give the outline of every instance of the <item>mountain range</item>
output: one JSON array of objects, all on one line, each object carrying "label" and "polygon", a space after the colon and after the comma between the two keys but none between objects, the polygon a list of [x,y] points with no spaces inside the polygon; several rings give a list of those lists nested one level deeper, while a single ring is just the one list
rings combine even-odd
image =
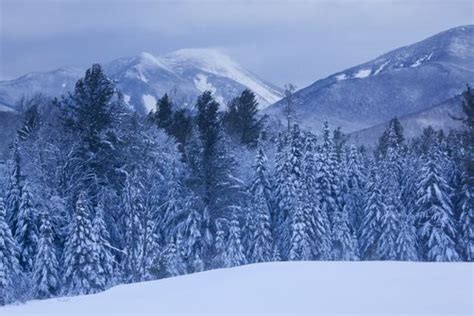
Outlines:
[{"label": "mountain range", "polygon": [[[210,90],[214,95],[217,101],[224,105],[247,87],[255,93],[261,109],[278,101],[282,96],[281,89],[262,80],[241,66],[228,56],[216,50],[210,49],[183,49],[165,55],[156,57],[149,53],[142,53],[136,56],[117,59],[103,65],[106,74],[116,82],[116,86],[123,92],[125,101],[139,112],[146,113],[155,108],[156,100],[165,93],[170,93],[182,106],[192,106],[197,96],[206,90]],[[13,80],[0,81],[0,111],[14,110],[16,101],[23,95],[30,95],[39,92],[49,96],[58,96],[74,89],[75,82],[84,75],[85,69],[69,67],[65,67],[53,71],[30,73]]]},{"label": "mountain range", "polygon": [[[336,73],[294,93],[293,98],[293,110],[296,115],[296,121],[306,128],[319,132],[323,121],[327,120],[333,127],[340,126],[344,132],[354,132],[382,124],[395,117],[418,114],[420,118],[427,113],[423,111],[436,106],[462,92],[466,85],[474,83],[474,25],[453,28],[435,35],[417,43],[391,51],[363,64]],[[266,113],[285,121],[286,98],[263,110]]]},{"label": "mountain range", "polygon": [[[474,25],[453,28],[430,37],[417,43],[396,49],[360,65],[341,71],[317,81],[293,94],[293,109],[296,121],[304,127],[317,133],[321,130],[322,123],[327,119],[332,127],[340,126],[344,132],[349,133],[359,143],[371,144],[379,137],[389,120],[395,117],[400,118],[408,137],[419,135],[424,127],[432,125],[436,128],[450,128],[458,126],[459,122],[452,120],[448,114],[461,115],[461,101],[459,95],[465,88],[465,84],[474,84]],[[139,112],[146,113],[155,108],[156,100],[165,93],[169,93],[181,106],[192,107],[197,96],[208,89],[223,106],[245,88],[253,89],[263,113],[271,117],[270,122],[286,122],[284,111],[286,103],[281,89],[257,77],[228,56],[214,49],[183,49],[160,56],[155,56],[149,53],[142,53],[136,56],[122,58],[103,64],[106,73],[123,93],[126,103]],[[57,96],[73,90],[76,81],[84,75],[85,69],[64,67],[53,71],[30,73],[13,80],[0,81],[0,123],[5,127],[2,135],[14,135],[6,130],[11,126],[16,102],[21,96],[40,92],[49,96]]]}]

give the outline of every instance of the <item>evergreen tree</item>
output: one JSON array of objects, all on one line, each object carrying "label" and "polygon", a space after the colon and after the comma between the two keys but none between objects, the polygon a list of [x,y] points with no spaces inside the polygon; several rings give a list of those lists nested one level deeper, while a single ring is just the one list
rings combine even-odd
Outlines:
[{"label": "evergreen tree", "polygon": [[33,273],[34,285],[34,298],[43,299],[56,296],[59,291],[60,282],[59,277],[59,267],[53,237],[52,225],[47,211],[43,211],[41,215],[40,236],[38,244],[38,251],[36,255]]},{"label": "evergreen tree", "polygon": [[254,196],[252,205],[255,207],[255,212],[256,216],[254,219],[255,223],[255,227],[252,238],[253,239],[248,256],[249,262],[267,262],[271,260],[273,247],[273,240],[270,228],[270,213],[268,208],[268,204],[266,199],[261,192]]},{"label": "evergreen tree", "polygon": [[398,118],[393,118],[379,140],[377,151],[377,156],[383,157],[387,154],[387,149],[391,147],[392,148],[401,147],[405,139],[403,133],[403,128]]},{"label": "evergreen tree", "polygon": [[378,171],[376,167],[373,167],[373,169],[368,180],[366,189],[368,196],[363,212],[364,215],[359,233],[359,239],[361,258],[367,260],[376,260],[380,259],[378,255],[380,254],[380,241],[382,222],[382,217],[385,212],[386,206],[383,200],[383,196],[380,187],[380,181]]},{"label": "evergreen tree", "polygon": [[229,235],[227,243],[227,246],[225,250],[224,259],[224,263],[225,267],[230,267],[239,266],[245,264],[246,260],[243,247],[241,243],[240,228],[238,220],[234,214],[230,222],[229,231]]},{"label": "evergreen tree", "polygon": [[96,256],[95,269],[97,276],[95,281],[95,285],[98,290],[104,290],[114,284],[115,273],[114,268],[114,258],[111,252],[111,246],[109,242],[109,234],[104,219],[104,205],[103,198],[101,198],[95,210],[95,215],[92,222],[92,234],[94,238],[94,252]]},{"label": "evergreen tree", "polygon": [[143,220],[144,204],[142,193],[144,189],[140,179],[135,172],[133,175],[129,176],[125,183],[124,191],[122,195],[122,202],[124,214],[123,222],[125,233],[124,237],[125,253],[124,257],[122,260],[122,273],[126,282],[137,282],[141,281],[143,274],[142,266],[143,258],[144,231],[145,229]]},{"label": "evergreen tree", "polygon": [[238,98],[234,99],[229,105],[228,109],[224,117],[224,121],[232,133],[235,133],[240,138],[240,142],[247,145],[255,143],[261,133],[264,118],[257,119],[258,109],[258,103],[256,100],[255,95],[250,89],[245,89]]},{"label": "evergreen tree", "polygon": [[400,216],[400,229],[396,241],[396,248],[397,260],[408,261],[418,261],[417,243],[417,239],[416,230],[414,225],[413,216],[410,214]]},{"label": "evergreen tree", "polygon": [[303,208],[300,206],[298,204],[292,213],[291,232],[291,236],[289,253],[288,260],[309,260],[311,253],[307,228],[307,224],[305,220],[305,216]]},{"label": "evergreen tree", "polygon": [[[192,120],[191,116],[187,113],[186,109],[178,109],[173,115],[172,119],[171,124],[168,128],[170,135],[174,136],[178,143],[183,145],[183,146],[187,145],[192,132]],[[184,147],[179,147],[182,148]]]},{"label": "evergreen tree", "polygon": [[216,225],[217,229],[215,241],[215,245],[216,255],[214,259],[214,267],[217,268],[223,267],[225,264],[225,254],[226,242],[225,233],[223,229],[222,224],[219,220]]},{"label": "evergreen tree", "polygon": [[305,218],[308,225],[307,229],[310,246],[312,250],[311,258],[319,260],[329,260],[331,247],[330,224],[327,214],[321,210],[318,195],[318,185],[317,176],[318,168],[316,158],[316,141],[314,135],[307,135],[305,142],[305,150],[303,164],[303,184],[302,193],[303,207],[305,214]]},{"label": "evergreen tree", "polygon": [[12,236],[11,232],[6,220],[6,215],[5,206],[2,198],[0,196],[0,306],[13,302],[17,299],[16,290],[16,283],[20,273],[20,269],[17,257],[18,255],[18,246],[15,240]]},{"label": "evergreen tree", "polygon": [[12,233],[15,237],[18,218],[20,207],[21,196],[22,192],[21,187],[21,159],[18,146],[18,141],[15,141],[13,145],[13,158],[11,162],[11,172],[8,184],[7,192],[6,197],[6,215],[9,223],[12,230]]},{"label": "evergreen tree", "polygon": [[154,120],[158,127],[164,129],[168,132],[172,122],[173,113],[172,108],[173,106],[171,101],[166,92],[158,101],[157,104],[157,111],[154,116]]},{"label": "evergreen tree", "polygon": [[336,212],[334,216],[334,220],[332,244],[332,259],[337,260],[358,260],[358,248],[356,239],[352,232],[351,232],[348,215],[348,206],[346,205],[343,209]]},{"label": "evergreen tree", "polygon": [[95,253],[95,244],[96,240],[93,233],[92,218],[90,207],[85,194],[81,192],[77,200],[75,211],[70,228],[68,237],[65,244],[64,253],[64,273],[63,287],[65,295],[73,295],[88,294],[97,292],[101,288],[96,288],[97,273],[96,268],[97,253]]},{"label": "evergreen tree", "polygon": [[318,187],[318,195],[320,199],[320,207],[322,212],[327,214],[332,228],[332,224],[334,213],[339,209],[339,204],[338,197],[340,197],[339,175],[337,173],[337,163],[332,140],[331,141],[328,122],[324,122],[323,133],[323,141],[320,154],[317,156],[318,160],[318,173],[317,177]]},{"label": "evergreen tree", "polygon": [[37,251],[38,243],[38,238],[37,211],[34,204],[32,196],[31,196],[28,182],[25,182],[22,193],[20,204],[20,208],[17,220],[17,225],[15,237],[20,248],[19,263],[24,272],[28,274],[32,272]]},{"label": "evergreen tree", "polygon": [[396,243],[398,235],[399,229],[399,223],[398,218],[396,210],[392,205],[384,207],[382,215],[380,219],[380,234],[377,251],[377,257],[381,260],[395,260],[397,257],[396,247],[397,245]]},{"label": "evergreen tree", "polygon": [[450,189],[440,170],[439,162],[440,154],[438,146],[433,146],[429,154],[425,156],[424,163],[420,173],[420,178],[417,191],[418,195],[417,206],[418,212],[418,232],[421,242],[423,258],[430,261],[455,261],[459,260],[459,256],[455,248],[456,230],[453,220],[453,216],[452,205],[448,195]]},{"label": "evergreen tree", "polygon": [[202,215],[193,207],[189,210],[189,214],[185,224],[185,239],[187,243],[187,248],[188,268],[188,272],[199,272],[204,270],[204,263],[202,259],[203,245],[202,231],[201,233],[202,225]]},{"label": "evergreen tree", "polygon": [[470,261],[474,261],[474,193],[474,180],[469,178],[467,172],[463,174],[462,188],[463,194],[461,201],[460,229],[461,247],[463,251],[465,260]]},{"label": "evergreen tree", "polygon": [[179,248],[179,244],[177,240],[175,241],[172,237],[164,252],[165,268],[168,276],[176,276],[184,274],[186,271],[186,267],[180,252]]}]

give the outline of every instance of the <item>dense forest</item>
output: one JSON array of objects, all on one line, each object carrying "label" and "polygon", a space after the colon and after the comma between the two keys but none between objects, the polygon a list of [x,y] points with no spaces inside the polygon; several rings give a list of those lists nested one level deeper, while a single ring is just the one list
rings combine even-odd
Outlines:
[{"label": "dense forest", "polygon": [[95,293],[117,284],[164,278],[211,269],[259,262],[295,260],[393,260],[416,261],[472,261],[474,257],[474,94],[468,87],[463,94],[464,117],[452,117],[463,122],[463,129],[449,132],[427,128],[417,139],[405,139],[402,125],[394,118],[374,148],[352,145],[349,136],[325,123],[318,136],[302,129],[294,122],[284,127],[272,128],[264,116],[259,115],[254,94],[249,89],[244,91],[222,110],[210,92],[203,92],[192,109],[183,108],[166,94],[158,102],[156,111],[145,117],[132,111],[99,65],[93,65],[77,83],[72,93],[53,100],[38,96],[22,100],[22,123],[12,144],[5,183],[0,184],[0,305],[36,298]]}]

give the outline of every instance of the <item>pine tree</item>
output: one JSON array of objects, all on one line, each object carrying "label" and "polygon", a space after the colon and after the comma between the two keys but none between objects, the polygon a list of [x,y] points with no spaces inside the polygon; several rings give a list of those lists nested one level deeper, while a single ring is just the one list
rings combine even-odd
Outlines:
[{"label": "pine tree", "polygon": [[[290,145],[286,156],[285,169],[287,173],[287,178],[283,180],[284,199],[280,201],[280,208],[285,216],[284,222],[279,223],[284,226],[281,230],[282,234],[280,238],[281,251],[282,257],[287,258],[290,254],[290,248],[294,248],[296,244],[305,245],[305,248],[310,248],[308,231],[310,227],[308,222],[309,218],[305,215],[303,199],[304,195],[303,176],[303,145],[301,133],[298,125],[295,123],[291,136]],[[304,241],[295,241],[300,238],[296,236],[304,237]],[[305,249],[305,257],[309,255]],[[298,212],[301,214],[294,215]]]},{"label": "pine tree", "polygon": [[356,239],[354,235],[351,231],[350,226],[348,215],[348,209],[347,205],[341,210],[339,210],[335,213],[334,218],[333,234],[332,243],[333,247],[332,248],[332,259],[337,260],[358,260],[358,247]]},{"label": "pine tree", "polygon": [[267,262],[271,260],[272,256],[273,245],[273,241],[272,234],[270,228],[270,213],[268,209],[268,204],[266,199],[260,190],[260,194],[254,197],[252,205],[255,207],[256,218],[254,219],[255,223],[255,229],[252,237],[253,241],[251,245],[248,257],[248,262]]},{"label": "pine tree", "polygon": [[463,250],[465,260],[470,261],[474,261],[474,193],[474,178],[470,178],[466,171],[463,175],[462,186],[462,190],[463,194],[461,200],[460,230],[461,246]]},{"label": "pine tree", "polygon": [[28,274],[32,272],[36,255],[38,243],[38,238],[37,211],[35,208],[32,196],[31,196],[28,182],[25,182],[22,193],[19,212],[17,222],[17,227],[15,237],[20,248],[19,263],[24,272]]},{"label": "pine tree", "polygon": [[304,211],[301,206],[297,205],[292,213],[291,232],[291,236],[289,253],[288,260],[309,260],[311,253],[307,228]]},{"label": "pine tree", "polygon": [[41,215],[40,236],[38,244],[38,251],[36,255],[33,273],[34,285],[34,297],[38,299],[43,299],[56,296],[59,291],[60,282],[59,277],[59,267],[53,237],[52,225],[47,211],[43,211]]},{"label": "pine tree", "polygon": [[101,289],[96,288],[97,273],[96,268],[97,253],[95,253],[95,238],[93,233],[92,218],[90,207],[85,194],[81,192],[77,200],[74,214],[70,228],[68,237],[65,244],[64,253],[64,269],[63,292],[67,295],[74,295],[94,293]]},{"label": "pine tree", "polygon": [[158,100],[157,105],[157,111],[154,116],[154,120],[158,127],[165,129],[167,132],[172,123],[172,115],[173,117],[172,105],[171,101],[167,93],[166,93]]},{"label": "pine tree", "polygon": [[233,215],[231,221],[230,220],[229,235],[227,245],[224,256],[224,263],[225,267],[230,267],[239,266],[245,264],[246,260],[243,247],[241,243],[241,236],[239,223],[236,215]]},{"label": "pine tree", "polygon": [[203,245],[201,227],[202,229],[202,215],[193,207],[189,210],[189,214],[185,224],[185,238],[187,245],[187,258],[189,259],[188,264],[188,272],[199,272],[204,270],[204,264],[202,258]]},{"label": "pine tree", "polygon": [[423,258],[430,261],[455,261],[459,260],[459,256],[455,248],[456,230],[453,220],[453,216],[452,205],[448,195],[450,189],[445,179],[441,173],[439,163],[440,156],[439,147],[435,145],[431,149],[429,154],[425,156],[424,163],[420,173],[420,178],[417,191],[418,197],[417,203],[418,215],[417,221],[418,225],[418,232],[421,242]]},{"label": "pine tree", "polygon": [[6,197],[6,215],[11,228],[13,236],[15,236],[16,232],[17,223],[20,207],[22,191],[21,188],[21,164],[20,166],[21,159],[18,146],[18,142],[17,139],[14,143],[13,151],[13,155],[10,178],[9,179]]},{"label": "pine tree", "polygon": [[142,194],[143,190],[141,180],[136,173],[130,176],[129,176],[125,183],[124,191],[122,195],[122,201],[124,216],[123,223],[125,231],[124,238],[125,254],[122,260],[122,274],[126,282],[137,282],[141,281],[143,275],[142,264],[143,256],[144,232],[145,228],[142,216],[144,212],[144,203]]},{"label": "pine tree", "polygon": [[397,215],[396,210],[392,205],[384,207],[382,215],[380,219],[380,234],[377,251],[377,257],[381,260],[395,260],[397,257],[396,248],[397,244],[396,243],[399,230],[399,220]]},{"label": "pine tree", "polygon": [[223,229],[222,224],[219,220],[216,224],[217,229],[215,241],[215,251],[216,255],[214,259],[214,267],[216,268],[220,268],[224,266],[225,253],[226,243],[225,233]]},{"label": "pine tree", "polygon": [[15,240],[12,236],[11,232],[6,220],[6,215],[5,206],[2,198],[0,196],[0,306],[13,302],[17,299],[16,290],[16,285],[20,272],[19,262],[17,258],[19,249]]},{"label": "pine tree", "polygon": [[114,258],[111,252],[111,246],[109,241],[110,237],[104,221],[104,209],[103,198],[101,198],[95,210],[95,215],[92,224],[92,234],[94,238],[94,252],[96,256],[95,269],[97,276],[95,281],[95,285],[98,290],[104,290],[114,284],[115,271],[114,270]]},{"label": "pine tree", "polygon": [[332,228],[332,223],[334,214],[339,208],[338,200],[337,200],[340,195],[339,189],[339,182],[338,184],[339,176],[336,170],[337,163],[334,150],[334,146],[330,137],[329,127],[328,122],[324,122],[323,133],[323,141],[320,154],[317,156],[318,160],[318,173],[317,177],[318,187],[318,195],[320,198],[320,205],[321,211],[327,214]]},{"label": "pine tree", "polygon": [[179,233],[176,239],[172,237],[166,247],[163,253],[165,264],[166,276],[177,276],[186,273],[186,267],[181,249],[181,237]]},{"label": "pine tree", "polygon": [[258,109],[258,103],[256,100],[255,94],[249,89],[245,89],[240,96],[236,98],[230,103],[227,111],[224,116],[224,121],[232,133],[237,134],[240,139],[240,142],[247,145],[255,143],[259,136],[263,126],[263,122],[264,118],[257,119]]},{"label": "pine tree", "polygon": [[396,248],[397,260],[408,261],[418,261],[417,243],[417,239],[416,230],[414,225],[413,216],[410,214],[400,216],[400,229],[396,241]]},{"label": "pine tree", "polygon": [[359,241],[361,258],[365,260],[378,260],[379,258],[380,239],[382,223],[382,217],[385,212],[386,206],[383,200],[382,191],[381,193],[379,174],[377,168],[373,167],[368,181],[366,190],[368,195],[363,212],[364,215],[359,233]]},{"label": "pine tree", "polygon": [[349,215],[350,225],[356,232],[361,224],[362,212],[364,202],[363,200],[365,180],[364,172],[364,168],[361,162],[360,155],[356,147],[352,145],[348,157],[344,172],[345,174],[345,180],[344,187],[346,190],[344,197],[344,202],[350,211]]}]

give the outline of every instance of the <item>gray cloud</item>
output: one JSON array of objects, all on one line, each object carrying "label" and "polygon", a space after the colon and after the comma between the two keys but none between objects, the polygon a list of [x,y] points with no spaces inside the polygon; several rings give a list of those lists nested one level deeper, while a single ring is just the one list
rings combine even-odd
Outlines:
[{"label": "gray cloud", "polygon": [[48,70],[66,65],[86,66],[93,62],[102,62],[144,51],[159,54],[186,47],[213,47],[221,49],[263,78],[280,85],[286,82],[295,82],[301,87],[329,74],[368,60],[391,49],[414,42],[453,26],[472,23],[473,17],[473,5],[470,0],[448,1],[415,0],[409,1],[282,1],[203,1],[147,1],[36,0],[0,0],[0,75],[2,79],[13,78],[30,71]]}]

